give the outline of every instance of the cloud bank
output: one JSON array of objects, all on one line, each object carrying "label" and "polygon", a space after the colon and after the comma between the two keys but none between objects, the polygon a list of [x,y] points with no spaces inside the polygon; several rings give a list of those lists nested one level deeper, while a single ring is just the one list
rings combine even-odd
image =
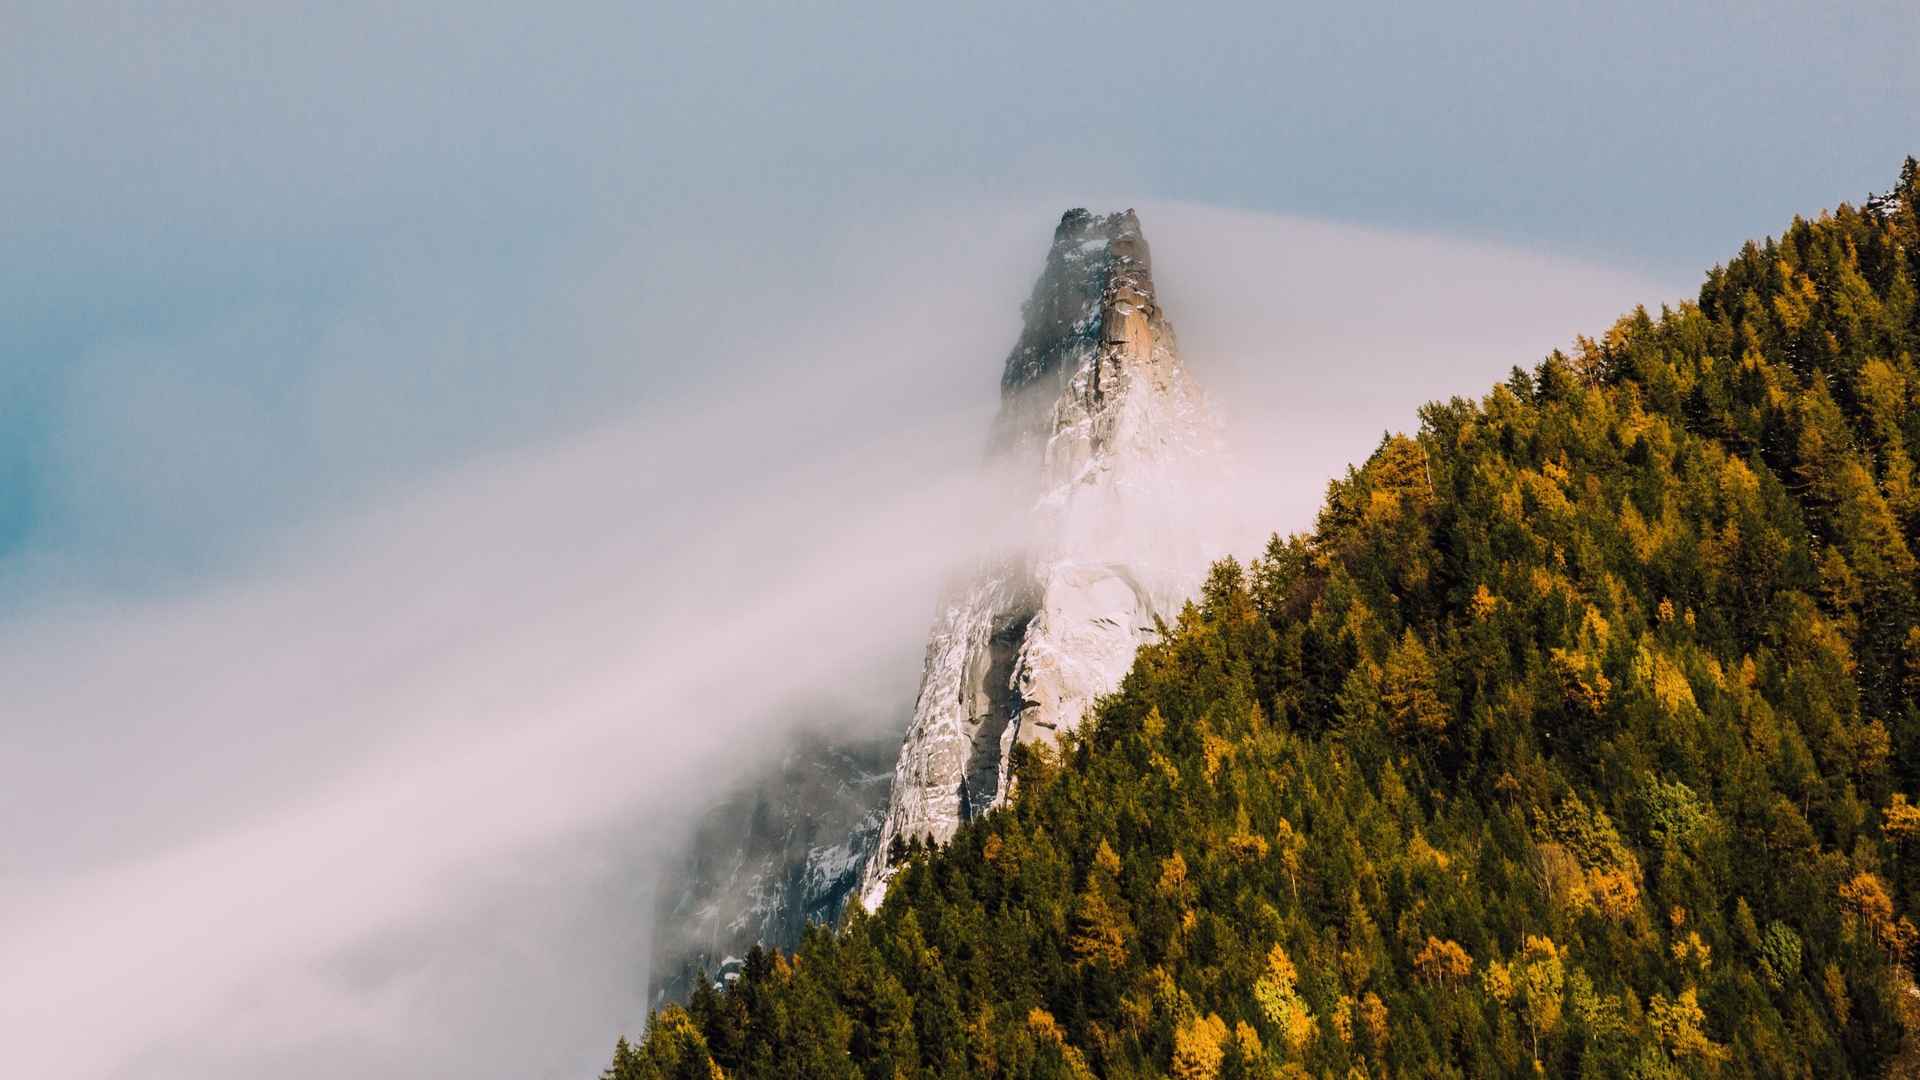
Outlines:
[{"label": "cloud bank", "polygon": [[[0,1016],[22,1075],[186,1077],[255,1075],[582,1076],[598,1069],[614,1036],[642,1026],[651,894],[692,814],[729,772],[779,752],[799,701],[841,709],[850,725],[905,724],[938,582],[988,536],[992,491],[978,472],[1002,358],[1059,206],[1024,202],[890,215],[736,282],[674,324],[597,327],[603,349],[674,347],[704,375],[593,425],[483,455],[285,535],[238,569],[153,595],[94,589],[57,576],[0,627],[0,685],[8,686],[9,737],[1,754]],[[1325,482],[1433,395],[1482,391],[1507,369],[1672,289],[1602,269],[1471,243],[1185,205],[1141,204],[1164,299],[1195,377],[1224,405],[1246,495],[1228,547],[1308,524]],[[119,425],[191,432],[198,402],[131,392],[114,400]],[[606,288],[611,260],[580,288]]]}]

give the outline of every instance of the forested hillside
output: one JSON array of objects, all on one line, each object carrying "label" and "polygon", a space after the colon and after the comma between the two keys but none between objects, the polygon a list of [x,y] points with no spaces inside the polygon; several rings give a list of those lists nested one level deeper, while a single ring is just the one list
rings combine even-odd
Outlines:
[{"label": "forested hillside", "polygon": [[737,982],[652,1016],[643,1042],[618,1047],[609,1077],[1213,1077],[1445,1075],[1881,1075],[1920,1063],[1920,1009],[1909,966],[1920,953],[1920,622],[1915,551],[1920,549],[1920,168],[1910,158],[1892,195],[1802,221],[1710,272],[1696,302],[1630,316],[1483,395],[1426,406],[1415,437],[1389,436],[1365,465],[1332,484],[1313,533],[1275,542],[1249,567],[1222,561],[1195,602],[1061,752],[1023,754],[1014,798],[934,851],[912,847],[882,909],[812,933],[793,956],[756,953]]}]

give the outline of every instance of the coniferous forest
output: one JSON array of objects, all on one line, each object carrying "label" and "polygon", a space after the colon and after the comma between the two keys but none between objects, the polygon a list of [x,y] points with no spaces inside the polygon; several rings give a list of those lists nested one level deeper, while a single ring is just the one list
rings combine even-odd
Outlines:
[{"label": "coniferous forest", "polygon": [[1121,689],[1055,751],[1022,753],[1014,798],[934,851],[911,844],[883,907],[813,931],[793,955],[755,951],[739,979],[653,1014],[639,1043],[618,1045],[610,1078],[1254,1077],[1904,1075],[1920,1068],[1920,654],[1920,288],[1920,165],[1910,158],[1890,194],[1793,224],[1708,273],[1695,302],[1633,314],[1480,395],[1425,406],[1415,435],[1386,437],[1368,462],[1332,483],[1312,533],[1274,540],[1252,564],[1217,563],[1200,597],[1139,656]]}]

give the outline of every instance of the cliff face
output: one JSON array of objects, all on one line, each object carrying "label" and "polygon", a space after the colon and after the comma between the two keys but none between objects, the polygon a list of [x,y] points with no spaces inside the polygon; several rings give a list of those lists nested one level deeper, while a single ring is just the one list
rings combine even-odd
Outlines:
[{"label": "cliff face", "polygon": [[882,900],[890,873],[886,855],[895,838],[946,841],[965,820],[1006,798],[1008,757],[1016,742],[1051,741],[1078,724],[1094,701],[1117,687],[1138,648],[1191,590],[1208,553],[1176,511],[1219,443],[1217,428],[1178,358],[1173,333],[1155,297],[1149,248],[1133,211],[1100,217],[1075,209],[1064,216],[1026,310],[1023,333],[1007,361],[991,451],[1014,477],[1031,477],[1029,540],[1021,550],[984,561],[974,580],[948,597],[931,636],[921,690],[894,775],[889,805],[860,889],[870,909]]},{"label": "cliff face", "polygon": [[[1027,506],[1014,548],[990,553],[943,600],[930,635],[921,687],[892,771],[866,742],[803,746],[773,775],[742,778],[733,795],[710,812],[693,841],[674,889],[662,897],[656,932],[655,996],[683,997],[690,969],[727,978],[755,941],[791,949],[808,921],[833,921],[856,888],[869,909],[879,904],[890,876],[886,853],[896,838],[947,841],[960,824],[1007,797],[1007,760],[1016,742],[1050,741],[1077,725],[1097,698],[1117,688],[1137,649],[1192,591],[1217,548],[1194,531],[1206,514],[1184,512],[1219,449],[1216,426],[1178,359],[1172,330],[1155,297],[1149,249],[1133,211],[1100,217],[1075,209],[1062,217],[1001,379],[1002,402],[989,439],[990,464],[1017,485],[1015,505]],[[998,521],[973,522],[982,535],[1001,535]]]},{"label": "cliff face", "polygon": [[698,822],[670,887],[658,895],[653,938],[651,1001],[684,1000],[700,972],[718,980],[732,977],[755,942],[793,948],[808,922],[834,923],[860,880],[863,864],[877,837],[898,736],[857,738],[813,732],[800,737],[780,761],[760,771],[732,777],[733,786]]}]

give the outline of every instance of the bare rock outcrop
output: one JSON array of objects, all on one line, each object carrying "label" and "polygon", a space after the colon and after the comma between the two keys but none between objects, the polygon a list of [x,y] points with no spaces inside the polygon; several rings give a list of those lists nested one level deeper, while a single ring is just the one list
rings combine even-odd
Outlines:
[{"label": "bare rock outcrop", "polygon": [[902,747],[877,845],[862,877],[862,902],[873,908],[884,896],[894,839],[944,842],[968,819],[1008,796],[1008,759],[1015,743],[1050,742],[1078,725],[1098,698],[1115,690],[1138,649],[1192,590],[1211,550],[1182,508],[1220,450],[1218,428],[1178,358],[1172,329],[1155,296],[1149,249],[1133,210],[1100,217],[1075,209],[1062,217],[1041,276],[1025,306],[1024,332],[1007,360],[991,452],[1013,475],[1031,478],[1027,539],[1017,552],[983,562],[973,580],[950,594],[934,626],[913,719]]},{"label": "bare rock outcrop", "polygon": [[[945,842],[963,824],[1009,795],[1008,759],[1017,743],[1050,743],[1080,724],[1100,697],[1118,688],[1138,649],[1195,589],[1208,560],[1224,549],[1208,531],[1207,487],[1218,479],[1220,433],[1187,375],[1154,289],[1150,251],[1134,212],[1100,216],[1075,209],[1062,217],[1001,378],[1001,404],[987,445],[991,467],[1015,485],[1012,547],[989,552],[943,597],[931,631],[913,717],[897,753],[851,738],[802,745],[772,774],[745,777],[707,816],[690,846],[676,887],[662,896],[656,934],[656,1000],[683,997],[696,977],[729,978],[754,943],[793,948],[807,922],[833,921],[853,894],[877,907],[892,873],[887,856],[896,839]],[[1001,537],[991,509],[981,508],[980,535]]]}]

